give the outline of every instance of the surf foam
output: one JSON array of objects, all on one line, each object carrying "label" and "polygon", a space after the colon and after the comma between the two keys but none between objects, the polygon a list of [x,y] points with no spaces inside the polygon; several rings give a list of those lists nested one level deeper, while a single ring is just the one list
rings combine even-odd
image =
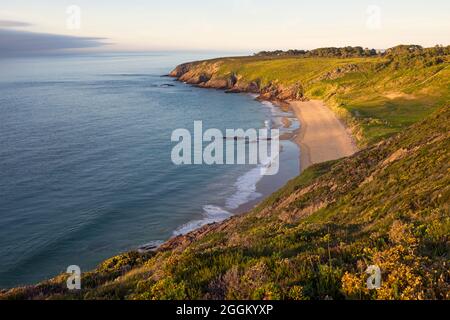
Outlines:
[{"label": "surf foam", "polygon": [[176,236],[186,234],[192,231],[200,228],[208,224],[224,221],[225,220],[232,216],[232,214],[225,210],[220,207],[211,205],[205,205],[203,208],[203,218],[201,219],[192,221],[185,224],[175,230],[173,234]]}]

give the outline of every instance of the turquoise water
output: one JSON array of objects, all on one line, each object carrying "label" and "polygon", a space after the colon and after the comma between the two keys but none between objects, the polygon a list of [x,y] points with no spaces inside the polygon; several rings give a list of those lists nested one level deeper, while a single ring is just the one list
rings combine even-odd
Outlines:
[{"label": "turquoise water", "polygon": [[[92,268],[103,259],[148,243],[157,243],[205,223],[225,218],[243,203],[260,199],[265,193],[258,191],[257,184],[263,183],[265,192],[275,189],[295,174],[296,170],[282,168],[280,175],[272,184],[255,175],[255,166],[174,166],[169,155],[174,144],[170,140],[172,131],[178,128],[193,129],[193,120],[202,120],[204,128],[261,128],[265,120],[273,116],[273,110],[257,102],[249,95],[232,95],[219,91],[194,88],[162,76],[181,62],[212,57],[218,54],[173,54],[105,54],[92,56],[48,57],[0,60],[0,188],[0,288],[37,282],[63,271],[70,265],[78,265],[85,271]],[[297,154],[293,151],[283,155],[295,166]],[[286,144],[285,149],[292,150],[292,145]]]}]

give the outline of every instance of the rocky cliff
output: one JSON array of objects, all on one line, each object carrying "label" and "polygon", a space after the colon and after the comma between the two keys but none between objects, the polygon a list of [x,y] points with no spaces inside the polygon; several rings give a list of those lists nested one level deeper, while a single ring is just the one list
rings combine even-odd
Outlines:
[{"label": "rocky cliff", "polygon": [[222,74],[218,72],[222,63],[221,62],[196,62],[183,64],[175,68],[169,75],[183,82],[203,88],[210,88],[226,90],[229,93],[242,93],[240,92],[259,94],[260,99],[276,101],[303,100],[304,96],[302,85],[298,83],[287,85],[276,83],[263,84],[258,79],[254,80],[247,79],[241,75],[231,72],[227,74]]}]

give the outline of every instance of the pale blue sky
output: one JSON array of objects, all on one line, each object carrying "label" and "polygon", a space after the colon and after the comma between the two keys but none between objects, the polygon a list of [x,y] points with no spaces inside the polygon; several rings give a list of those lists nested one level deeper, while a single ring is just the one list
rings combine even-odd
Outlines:
[{"label": "pale blue sky", "polygon": [[[2,2],[0,13],[0,20],[28,22],[32,25],[12,27],[15,30],[83,37],[101,37],[114,44],[108,46],[108,50],[171,50],[176,49],[248,51],[254,51],[266,49],[312,48],[329,46],[359,45],[377,48],[385,48],[401,43],[413,43],[429,46],[437,44],[450,44],[450,1],[446,0],[340,0],[316,0],[312,1],[290,0],[162,0],[126,0],[121,1],[107,0],[16,0]],[[78,5],[81,9],[81,29],[69,30],[66,26],[66,8],[70,5]],[[377,9],[368,9],[370,5],[380,9],[379,20]]]}]

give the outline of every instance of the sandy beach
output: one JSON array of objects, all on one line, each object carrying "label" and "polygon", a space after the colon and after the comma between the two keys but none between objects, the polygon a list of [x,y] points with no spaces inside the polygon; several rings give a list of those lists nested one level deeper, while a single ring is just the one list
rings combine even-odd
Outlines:
[{"label": "sandy beach", "polygon": [[[280,136],[282,143],[283,152],[281,152],[281,160],[280,173],[274,176],[268,176],[264,177],[258,182],[256,190],[261,196],[240,206],[240,207],[232,213],[243,213],[248,211],[261,202],[261,199],[271,194],[283,186],[286,182],[306,169],[311,165],[350,156],[359,150],[358,149],[353,138],[345,126],[323,102],[318,100],[312,100],[308,101],[294,101],[282,108],[277,102],[273,104],[278,107],[284,112],[292,113],[292,117],[286,116],[279,117],[277,122],[280,127],[286,129]],[[297,118],[299,125],[298,129],[293,127],[294,121],[296,124],[295,118]]]},{"label": "sandy beach", "polygon": [[349,156],[359,151],[353,139],[343,124],[327,106],[321,101],[315,100],[310,101],[295,101],[290,104],[294,113],[298,119],[301,125],[298,133],[294,140],[300,146],[301,152],[300,160],[302,171],[312,165]]}]

